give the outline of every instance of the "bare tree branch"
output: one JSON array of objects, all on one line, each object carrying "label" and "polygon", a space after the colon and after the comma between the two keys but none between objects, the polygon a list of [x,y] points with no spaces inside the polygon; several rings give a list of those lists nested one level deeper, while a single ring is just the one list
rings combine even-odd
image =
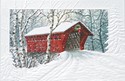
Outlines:
[{"label": "bare tree branch", "polygon": [[21,32],[25,32],[24,31],[26,28],[28,24],[30,19],[39,11],[39,9],[35,11],[32,15],[28,17],[26,23],[24,27],[21,31]]}]

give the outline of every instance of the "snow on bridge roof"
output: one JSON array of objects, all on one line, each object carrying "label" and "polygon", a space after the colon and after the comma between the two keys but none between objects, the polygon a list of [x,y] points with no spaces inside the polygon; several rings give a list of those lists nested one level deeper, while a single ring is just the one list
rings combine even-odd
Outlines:
[{"label": "snow on bridge roof", "polygon": [[[44,26],[46,27],[42,27],[36,28],[31,31],[24,36],[40,35],[45,34],[49,34],[50,30],[50,26]],[[65,31],[74,25],[80,22],[78,21],[76,22],[65,22],[60,24],[53,32],[53,33],[58,32],[64,32]],[[83,24],[83,23],[82,22],[82,24]]]},{"label": "snow on bridge roof", "polygon": [[[38,35],[45,34],[49,34],[50,30],[50,26],[44,26],[46,27],[42,27],[36,28],[32,30],[28,33],[24,36],[27,36]],[[65,31],[77,23],[79,22],[63,22],[65,23],[61,23],[53,32],[53,33],[58,32],[64,32]]]}]

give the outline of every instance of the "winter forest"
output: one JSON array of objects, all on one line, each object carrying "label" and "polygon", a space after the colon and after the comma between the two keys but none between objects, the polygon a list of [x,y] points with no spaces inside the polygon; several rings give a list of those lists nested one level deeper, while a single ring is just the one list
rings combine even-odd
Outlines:
[{"label": "winter forest", "polygon": [[[10,48],[10,52],[12,55],[13,60],[13,64],[14,66],[22,68],[22,67],[26,67],[28,68],[37,66],[39,64],[47,63],[54,59],[55,56],[56,58],[56,55],[51,55],[49,51],[50,48],[49,47],[50,40],[49,39],[54,29],[56,29],[58,26],[59,25],[64,22],[68,22],[79,21],[85,24],[88,29],[93,33],[93,36],[90,36],[87,40],[85,44],[85,50],[89,50],[103,52],[103,53],[107,50],[106,48],[108,44],[106,42],[108,38],[108,34],[107,36],[108,30],[108,12],[107,10],[99,9],[90,9],[92,10],[86,9],[70,9],[66,10],[62,9],[24,9],[11,9],[10,12]],[[35,28],[46,26],[47,26],[50,25],[50,33],[47,38],[48,40],[48,46],[45,54],[42,53],[30,54],[27,53],[25,35],[26,34]]]}]

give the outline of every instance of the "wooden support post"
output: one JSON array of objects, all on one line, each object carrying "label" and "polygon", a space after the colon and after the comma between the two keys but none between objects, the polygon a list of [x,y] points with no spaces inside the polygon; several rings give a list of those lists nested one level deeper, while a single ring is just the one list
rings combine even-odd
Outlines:
[{"label": "wooden support post", "polygon": [[83,36],[82,37],[82,38],[80,42],[80,50],[83,50],[84,49],[84,45],[86,40],[88,36],[89,35],[85,35]]}]

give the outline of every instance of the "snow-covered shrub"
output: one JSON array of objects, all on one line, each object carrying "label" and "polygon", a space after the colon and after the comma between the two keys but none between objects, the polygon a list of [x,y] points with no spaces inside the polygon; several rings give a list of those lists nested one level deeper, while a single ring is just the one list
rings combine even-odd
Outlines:
[{"label": "snow-covered shrub", "polygon": [[[46,54],[44,53],[27,53],[23,52],[19,51],[21,52],[17,52],[16,53],[15,48],[11,48],[10,51],[11,55],[12,53],[13,65],[16,67],[23,68],[24,67],[29,68],[38,66],[38,64],[44,64],[48,63],[46,59]],[[51,54],[51,58],[50,61],[52,61],[56,56],[57,58],[57,54]]]}]

